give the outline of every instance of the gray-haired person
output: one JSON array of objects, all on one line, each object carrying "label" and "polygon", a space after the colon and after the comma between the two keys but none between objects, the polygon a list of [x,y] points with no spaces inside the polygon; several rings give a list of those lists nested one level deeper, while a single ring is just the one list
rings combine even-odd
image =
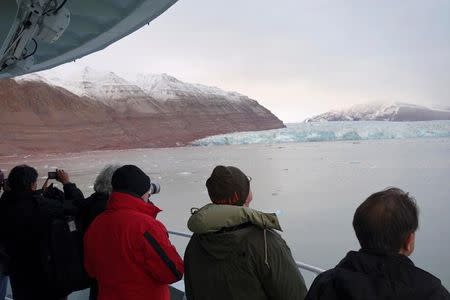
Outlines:
[{"label": "gray-haired person", "polygon": [[114,164],[110,164],[105,166],[100,172],[96,178],[94,184],[94,193],[85,199],[79,199],[74,202],[74,205],[80,210],[79,215],[80,225],[83,233],[97,216],[103,212],[106,208],[109,196],[112,191],[111,179],[113,174],[121,165]]}]

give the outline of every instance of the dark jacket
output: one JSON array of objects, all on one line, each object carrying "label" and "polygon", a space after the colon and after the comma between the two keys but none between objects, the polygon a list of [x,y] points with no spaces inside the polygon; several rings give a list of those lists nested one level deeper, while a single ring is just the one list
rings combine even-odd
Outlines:
[{"label": "dark jacket", "polygon": [[[57,219],[64,219],[64,196],[58,200],[54,199],[44,198],[41,191],[33,191],[23,192],[12,191],[3,193],[0,202],[0,242],[4,245],[9,258],[8,270],[13,294],[15,300],[43,299],[59,299],[63,295],[54,295],[52,287],[47,286],[46,277],[41,263],[42,259],[40,252],[41,242],[47,234],[47,231],[52,220]],[[82,197],[81,191],[72,183],[64,184],[64,191],[68,200],[74,199],[70,197]]]},{"label": "dark jacket", "polygon": [[109,197],[109,194],[96,192],[92,194],[92,195],[85,199],[84,198],[76,199],[74,202],[74,206],[78,209],[78,213],[77,213],[81,228],[83,234],[96,217],[106,210],[107,205]]},{"label": "dark jacket", "polygon": [[189,229],[194,232],[185,252],[185,287],[187,299],[202,300],[210,299],[219,300],[235,300],[304,299],[306,291],[304,280],[296,265],[289,248],[279,234],[271,229],[280,229],[278,221],[274,214],[265,214],[248,208],[226,205],[219,205],[209,204],[192,215],[188,225]]},{"label": "dark jacket", "polygon": [[[43,237],[47,234],[47,230],[52,220],[60,218],[64,220],[64,210],[63,203],[59,200],[44,198],[40,191],[35,191],[21,192],[12,191],[3,193],[0,203],[0,235],[2,244],[4,244],[7,253],[10,258],[8,268],[13,294],[15,300],[43,299],[57,299],[62,296],[52,294],[52,288],[48,286],[41,262],[40,248]],[[67,192],[69,197],[72,196],[79,197],[80,192],[74,184],[66,184],[64,188]]]},{"label": "dark jacket", "polygon": [[170,242],[167,231],[162,223],[155,219],[160,209],[150,203],[146,203],[141,199],[126,193],[113,192],[110,197],[107,210],[98,216],[89,227],[84,237],[85,257],[85,266],[88,273],[97,280],[99,287],[98,299],[105,300],[125,299],[132,300],[170,300],[168,284],[178,281],[183,277],[183,263],[174,246]]},{"label": "dark jacket", "polygon": [[[95,192],[92,195],[85,199],[84,198],[78,199],[74,201],[74,206],[76,206],[78,210],[78,217],[79,223],[83,234],[83,236],[89,226],[94,220],[96,217],[106,210],[107,205],[109,197],[108,193]],[[91,300],[96,300],[98,297],[98,283],[93,279],[90,287],[89,298]]]},{"label": "dark jacket", "polygon": [[439,279],[428,273],[416,267],[410,259],[403,255],[364,250],[360,250],[359,252],[351,251],[347,255],[336,267],[321,274],[315,279],[306,298],[309,300],[333,300],[337,299],[354,300],[364,299],[365,300],[403,300],[439,300],[450,299],[449,293],[442,285]]}]

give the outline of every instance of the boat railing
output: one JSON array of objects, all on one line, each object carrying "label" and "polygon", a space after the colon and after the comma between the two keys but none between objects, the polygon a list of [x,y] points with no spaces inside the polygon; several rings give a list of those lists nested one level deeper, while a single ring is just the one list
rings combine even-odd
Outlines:
[{"label": "boat railing", "polygon": [[[316,275],[326,271],[318,267],[314,266],[298,261],[296,261],[296,264],[299,269],[308,271],[313,273]],[[192,235],[192,234],[174,231],[170,231],[169,229],[168,233],[175,236],[178,236],[186,238],[190,238]]]},{"label": "boat railing", "polygon": [[[304,270],[311,272],[315,275],[317,275],[323,272],[324,272],[324,270],[320,268],[310,265],[296,260],[296,264],[299,269]],[[188,239],[192,237],[192,234],[174,231],[168,231],[169,234],[185,238],[189,238]],[[180,286],[173,287],[176,289],[180,291],[184,294],[184,286],[183,284]],[[6,296],[5,300],[14,300],[9,295],[7,296]],[[183,296],[180,296],[180,299],[187,299]],[[79,299],[84,299],[84,297],[82,298],[76,298]],[[69,300],[71,299],[69,296]]]}]

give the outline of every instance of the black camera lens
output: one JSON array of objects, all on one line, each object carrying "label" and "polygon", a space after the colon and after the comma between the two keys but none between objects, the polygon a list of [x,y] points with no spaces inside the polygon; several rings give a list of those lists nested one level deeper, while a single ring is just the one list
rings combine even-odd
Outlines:
[{"label": "black camera lens", "polygon": [[161,188],[159,184],[157,183],[151,183],[150,188],[150,194],[155,194],[159,193]]}]

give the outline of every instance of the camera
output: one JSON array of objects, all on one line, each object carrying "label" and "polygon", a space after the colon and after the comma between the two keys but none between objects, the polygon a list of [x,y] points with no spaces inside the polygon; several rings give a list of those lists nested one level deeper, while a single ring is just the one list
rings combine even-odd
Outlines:
[{"label": "camera", "polygon": [[161,188],[159,184],[157,183],[151,183],[150,186],[150,191],[149,189],[150,194],[156,194],[160,192]]},{"label": "camera", "polygon": [[57,173],[55,172],[48,172],[48,179],[56,179],[57,177]]}]

